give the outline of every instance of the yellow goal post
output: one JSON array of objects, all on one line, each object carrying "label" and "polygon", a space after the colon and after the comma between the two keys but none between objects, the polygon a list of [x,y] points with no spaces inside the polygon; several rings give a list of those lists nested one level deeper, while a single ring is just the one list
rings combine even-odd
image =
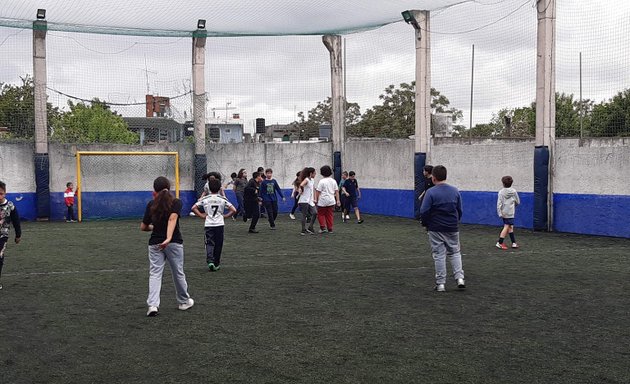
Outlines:
[{"label": "yellow goal post", "polygon": [[[141,151],[76,151],[76,168],[77,186],[76,190],[77,204],[77,217],[79,222],[81,222],[83,218],[82,212],[83,204],[82,198],[84,177],[82,168],[85,162],[84,158],[89,157],[95,157],[99,156],[104,157],[147,156],[147,157],[160,156],[172,157],[174,162],[174,168],[173,181],[175,189],[175,196],[179,198],[180,187],[179,166],[179,152]],[[136,171],[142,171],[141,167],[137,167]],[[167,175],[157,174],[154,176]],[[119,170],[124,172],[126,170]]]}]

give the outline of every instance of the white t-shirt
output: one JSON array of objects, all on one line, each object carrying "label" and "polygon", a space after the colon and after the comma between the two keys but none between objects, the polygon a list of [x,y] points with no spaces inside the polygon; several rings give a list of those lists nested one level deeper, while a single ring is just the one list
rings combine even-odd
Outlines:
[{"label": "white t-shirt", "polygon": [[330,177],[326,177],[319,181],[316,190],[320,192],[319,198],[317,204],[318,206],[322,207],[326,207],[331,206],[336,204],[335,193],[338,189],[338,186],[336,180]]},{"label": "white t-shirt", "polygon": [[309,178],[308,177],[307,182],[303,187],[303,191],[299,198],[298,203],[307,203],[312,206],[314,206],[313,197],[314,182],[313,179]]},{"label": "white t-shirt", "polygon": [[227,199],[219,195],[213,194],[206,196],[195,204],[198,207],[203,207],[205,212],[208,214],[205,220],[205,227],[215,227],[224,225],[224,219],[223,214],[225,209],[233,206]]}]

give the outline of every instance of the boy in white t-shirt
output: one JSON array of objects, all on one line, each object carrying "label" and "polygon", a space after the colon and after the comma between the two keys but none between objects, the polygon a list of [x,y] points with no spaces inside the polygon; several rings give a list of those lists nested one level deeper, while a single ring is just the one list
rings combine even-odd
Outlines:
[{"label": "boy in white t-shirt", "polygon": [[317,206],[317,210],[320,227],[319,233],[333,233],[333,217],[335,206],[340,206],[339,189],[336,181],[331,177],[333,173],[331,167],[327,165],[320,168],[320,173],[324,178],[318,182],[315,194],[315,202]]},{"label": "boy in white t-shirt", "polygon": [[[225,197],[218,195],[221,188],[221,182],[217,179],[208,179],[208,185],[210,194],[206,196],[193,205],[192,210],[196,216],[205,219],[205,233],[206,261],[209,271],[214,272],[220,268],[220,262],[224,239],[224,219],[230,217],[236,213],[236,209]],[[223,214],[226,209],[230,210],[227,214]],[[203,206],[204,212],[198,210]]]}]

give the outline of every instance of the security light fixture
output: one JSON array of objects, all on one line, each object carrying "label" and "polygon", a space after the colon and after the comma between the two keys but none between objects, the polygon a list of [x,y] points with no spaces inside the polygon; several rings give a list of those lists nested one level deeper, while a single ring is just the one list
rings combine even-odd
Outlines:
[{"label": "security light fixture", "polygon": [[197,28],[200,29],[205,29],[206,25],[206,20],[204,19],[199,19],[197,23]]},{"label": "security light fixture", "polygon": [[420,27],[415,17],[411,11],[407,10],[402,12],[402,14],[404,21],[408,24],[412,25],[415,29],[419,31]]},{"label": "security light fixture", "polygon": [[42,20],[46,18],[46,10],[44,9],[38,9],[37,11],[36,18],[40,20]]}]

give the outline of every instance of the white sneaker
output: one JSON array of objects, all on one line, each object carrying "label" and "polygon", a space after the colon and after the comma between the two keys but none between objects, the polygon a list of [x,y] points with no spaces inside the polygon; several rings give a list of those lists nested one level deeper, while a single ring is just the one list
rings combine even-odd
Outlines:
[{"label": "white sneaker", "polygon": [[436,284],[434,288],[435,291],[440,292],[444,292],[446,291],[445,286],[445,284]]},{"label": "white sneaker", "polygon": [[148,308],[147,315],[149,317],[153,317],[158,315],[158,307],[153,306],[149,306]]},{"label": "white sneaker", "polygon": [[348,215],[346,215],[345,218],[346,220],[350,220],[350,216]]},{"label": "white sneaker", "polygon": [[516,243],[512,243],[511,248],[515,249],[520,247],[519,246],[517,243]]},{"label": "white sneaker", "polygon": [[289,216],[291,220],[295,220],[295,215],[291,213],[290,212]]},{"label": "white sneaker", "polygon": [[460,289],[464,289],[466,288],[465,281],[463,278],[459,278],[458,280],[457,278],[457,287]]},{"label": "white sneaker", "polygon": [[178,309],[184,311],[194,306],[194,301],[192,298],[188,298],[187,302],[185,303],[179,304]]}]

